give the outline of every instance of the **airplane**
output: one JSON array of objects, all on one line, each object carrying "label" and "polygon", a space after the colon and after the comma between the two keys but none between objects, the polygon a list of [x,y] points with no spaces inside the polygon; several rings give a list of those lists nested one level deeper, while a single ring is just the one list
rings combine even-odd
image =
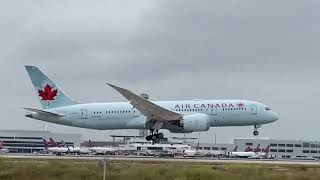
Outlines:
[{"label": "airplane", "polygon": [[[246,158],[258,156],[258,155],[261,156],[266,154],[263,152],[264,154],[261,153],[260,144],[258,144],[256,148],[255,147],[253,151],[247,151],[248,150],[248,146],[245,150],[245,151],[241,152],[235,151],[229,152],[229,156],[232,157]],[[269,149],[268,147],[265,149]]]},{"label": "airplane", "polygon": [[54,154],[60,154],[60,155],[64,153],[69,153],[70,149],[69,151],[69,148],[60,146],[61,145],[57,145],[54,141],[54,143],[50,142],[51,143],[47,142],[44,138],[43,140],[44,146],[47,152],[50,152]]},{"label": "airplane", "polygon": [[4,144],[3,141],[0,141],[0,153],[8,153],[9,151],[9,149],[7,149],[3,148]]},{"label": "airplane", "polygon": [[66,153],[76,154],[80,155],[81,154],[88,154],[92,152],[88,149],[90,148],[82,147],[67,146],[62,140],[61,144],[56,143],[51,137],[50,140],[49,138],[51,144],[56,147],[59,147],[68,148],[68,152]]},{"label": "airplane", "polygon": [[26,117],[53,123],[83,128],[102,130],[127,129],[148,129],[149,132],[145,139],[154,141],[164,138],[163,133],[159,133],[159,129],[166,129],[173,133],[186,133],[208,131],[210,127],[237,126],[254,126],[253,134],[256,136],[259,134],[258,129],[261,125],[271,123],[279,119],[278,115],[266,105],[255,101],[243,100],[203,100],[197,99],[193,100],[173,101],[150,101],[126,89],[108,83],[108,85],[114,89],[129,101],[127,102],[91,103],[80,103],[72,99],[56,84],[51,80],[35,66],[25,66],[26,69],[34,86],[37,95],[42,106],[42,109],[30,108],[23,108],[31,113],[25,114]]},{"label": "airplane", "polygon": [[69,147],[70,153],[79,154],[77,155],[84,154],[90,154],[92,152],[89,148],[85,147]]},{"label": "airplane", "polygon": [[269,144],[262,152],[260,151],[259,151],[253,155],[248,158],[255,159],[260,159],[264,158],[265,159],[269,158],[270,146]]},{"label": "airplane", "polygon": [[88,149],[93,153],[99,155],[99,154],[103,155],[108,154],[114,154],[115,152],[117,150],[111,147],[89,147]]},{"label": "airplane", "polygon": [[88,150],[92,153],[98,155],[115,154],[117,150],[120,150],[113,147],[109,147],[97,146],[92,145],[90,139],[89,141],[89,145]]}]

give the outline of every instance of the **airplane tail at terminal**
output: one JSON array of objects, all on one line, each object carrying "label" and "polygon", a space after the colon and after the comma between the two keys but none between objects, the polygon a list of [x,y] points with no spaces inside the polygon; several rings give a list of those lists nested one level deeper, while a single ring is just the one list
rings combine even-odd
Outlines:
[{"label": "airplane tail at terminal", "polygon": [[237,152],[238,146],[235,146],[235,147],[232,152]]},{"label": "airplane tail at terminal", "polygon": [[3,141],[0,141],[0,149],[4,148],[3,147]]},{"label": "airplane tail at terminal", "polygon": [[269,145],[264,149],[264,153],[268,154],[270,151],[270,145]]},{"label": "airplane tail at terminal", "polygon": [[45,149],[49,149],[47,148],[51,146],[49,144],[44,138],[43,140],[43,141]]},{"label": "airplane tail at terminal", "polygon": [[49,138],[50,142],[53,147],[62,147],[65,145],[63,144],[59,144],[55,142],[52,138]]},{"label": "airplane tail at terminal", "polygon": [[44,109],[54,108],[57,107],[71,105],[77,104],[77,102],[76,102],[66,95],[62,89],[60,88],[35,66],[25,66],[26,69],[29,75],[41,104]]},{"label": "airplane tail at terminal", "polygon": [[253,151],[251,147],[249,145],[245,150],[245,152],[249,152]]},{"label": "airplane tail at terminal", "polygon": [[254,152],[256,152],[256,153],[261,151],[260,146],[260,144],[258,144],[256,148],[255,147]]}]

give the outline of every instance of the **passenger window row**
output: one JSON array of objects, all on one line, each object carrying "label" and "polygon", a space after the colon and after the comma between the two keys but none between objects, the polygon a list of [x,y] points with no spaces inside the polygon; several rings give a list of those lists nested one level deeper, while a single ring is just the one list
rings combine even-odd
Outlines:
[{"label": "passenger window row", "polygon": [[[172,111],[185,112],[189,112],[204,111],[208,111],[208,109],[171,109]],[[131,113],[130,109],[128,112],[128,110],[126,111],[106,111],[106,114],[112,114],[127,113]],[[231,110],[246,110],[246,108],[223,108],[222,110],[224,111]],[[93,114],[102,114],[101,110],[100,112],[93,112]]]},{"label": "passenger window row", "polygon": [[[106,114],[114,114],[127,113],[131,113],[130,109],[128,112],[128,110],[126,111],[106,111]],[[100,112],[93,112],[93,114],[102,114],[101,110]],[[133,112],[135,112],[134,110]]]},{"label": "passenger window row", "polygon": [[[172,111],[185,112],[190,112],[201,111],[205,111],[202,109],[171,109]],[[208,110],[207,108],[206,110]]]},{"label": "passenger window row", "polygon": [[246,110],[246,108],[223,108],[222,110],[224,111],[231,110]]},{"label": "passenger window row", "polygon": [[[208,109],[171,109],[172,111],[185,112],[187,111],[188,112],[203,111],[208,111]],[[246,108],[223,108],[222,110],[224,111],[231,110],[246,110]]]}]

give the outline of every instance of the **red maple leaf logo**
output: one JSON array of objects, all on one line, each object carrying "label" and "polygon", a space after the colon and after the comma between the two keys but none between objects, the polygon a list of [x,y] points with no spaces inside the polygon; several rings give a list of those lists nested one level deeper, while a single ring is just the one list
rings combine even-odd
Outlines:
[{"label": "red maple leaf logo", "polygon": [[244,107],[244,103],[241,102],[237,104],[239,108],[240,107]]},{"label": "red maple leaf logo", "polygon": [[38,93],[41,98],[43,98],[40,100],[51,101],[56,99],[54,99],[57,95],[58,90],[57,89],[53,90],[51,86],[48,83],[44,88],[43,90],[38,89]]}]

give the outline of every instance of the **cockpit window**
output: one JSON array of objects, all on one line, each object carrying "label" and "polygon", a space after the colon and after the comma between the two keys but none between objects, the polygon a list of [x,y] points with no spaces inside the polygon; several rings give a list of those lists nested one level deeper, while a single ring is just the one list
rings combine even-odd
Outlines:
[{"label": "cockpit window", "polygon": [[272,110],[268,107],[265,107],[265,110]]}]

